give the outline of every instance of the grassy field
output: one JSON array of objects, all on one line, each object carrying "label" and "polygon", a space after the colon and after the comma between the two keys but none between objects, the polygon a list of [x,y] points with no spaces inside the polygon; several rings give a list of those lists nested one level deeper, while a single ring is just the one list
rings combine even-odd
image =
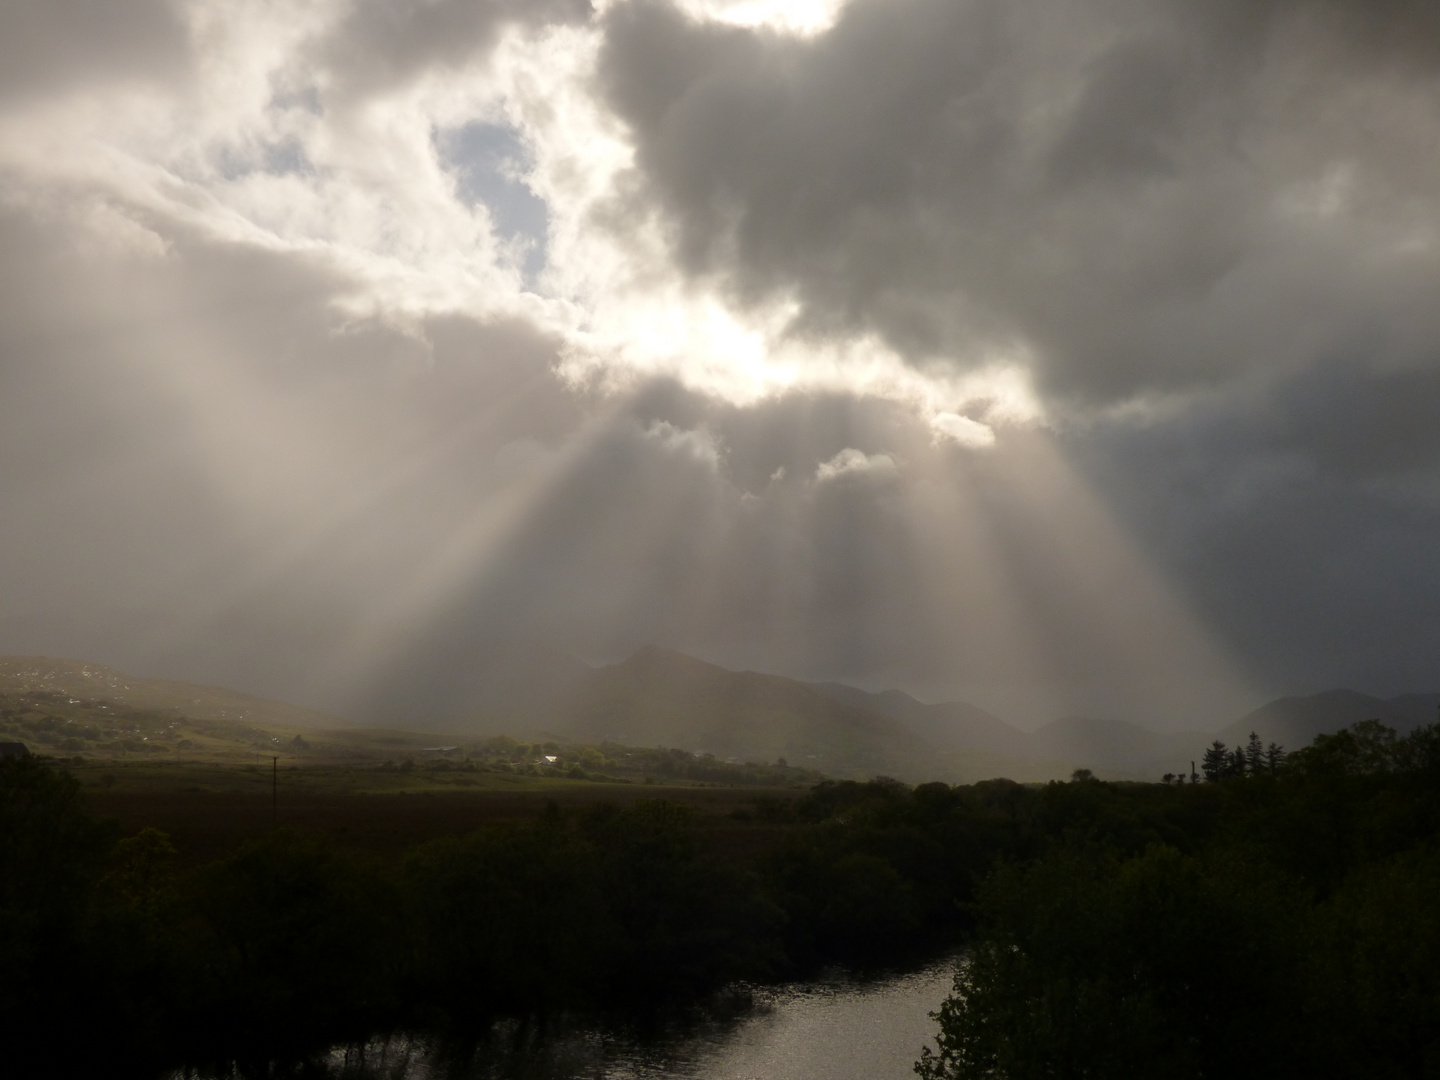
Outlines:
[{"label": "grassy field", "polygon": [[695,807],[719,848],[743,854],[769,842],[776,829],[745,812],[760,798],[798,798],[822,775],[784,764],[725,761],[680,750],[509,738],[346,725],[335,717],[213,689],[132,678],[102,667],[38,658],[0,658],[0,741],[19,741],[77,776],[96,815],[113,819],[127,835],[149,826],[170,834],[184,861],[216,858],[278,826],[322,834],[345,846],[393,856],[431,838],[464,834],[489,823],[538,817],[553,803],[564,812],[585,812],[588,807],[662,798]]},{"label": "grassy field", "polygon": [[268,758],[261,764],[89,760],[64,766],[80,780],[94,813],[114,820],[127,835],[150,825],[169,834],[185,861],[203,861],[225,853],[280,826],[321,834],[341,845],[393,857],[431,838],[461,835],[493,822],[537,818],[553,803],[563,812],[582,812],[601,804],[627,805],[639,799],[662,798],[694,807],[719,848],[741,856],[769,846],[782,830],[759,821],[749,812],[759,800],[792,799],[804,794],[805,787],[770,788],[702,782],[680,783],[581,780],[480,771],[385,768],[281,762],[276,770]]},{"label": "grassy field", "polygon": [[[473,734],[357,726],[304,727],[280,722],[283,716],[262,722],[235,716],[193,715],[176,707],[143,707],[107,697],[76,697],[78,691],[37,688],[0,678],[0,741],[20,741],[32,752],[75,763],[127,765],[127,776],[144,776],[148,768],[167,778],[193,773],[197,765],[270,767],[277,758],[281,768],[301,767],[326,778],[323,783],[392,792],[410,788],[498,786],[516,778],[557,778],[626,781],[683,780],[771,786],[807,786],[822,778],[816,771],[776,762],[772,764],[723,760],[673,749],[559,741],[541,736],[526,742],[503,736],[478,737]],[[193,782],[243,786],[243,775],[221,772]]]}]

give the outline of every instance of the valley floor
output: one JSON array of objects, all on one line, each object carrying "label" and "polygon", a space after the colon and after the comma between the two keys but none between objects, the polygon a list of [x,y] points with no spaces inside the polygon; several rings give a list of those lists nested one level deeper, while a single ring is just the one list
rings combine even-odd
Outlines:
[{"label": "valley floor", "polygon": [[65,766],[81,783],[92,814],[116,821],[126,835],[148,826],[169,834],[182,860],[196,862],[218,857],[281,826],[323,836],[335,844],[394,857],[430,839],[462,836],[490,823],[538,820],[552,803],[565,812],[607,803],[621,808],[641,800],[662,799],[698,810],[698,824],[718,849],[748,857],[775,844],[787,826],[757,820],[749,810],[758,800],[796,800],[808,790],[697,783],[606,782],[483,772],[392,771],[363,766],[289,765],[272,774],[269,761],[262,766],[197,762],[135,763],[100,760]]}]

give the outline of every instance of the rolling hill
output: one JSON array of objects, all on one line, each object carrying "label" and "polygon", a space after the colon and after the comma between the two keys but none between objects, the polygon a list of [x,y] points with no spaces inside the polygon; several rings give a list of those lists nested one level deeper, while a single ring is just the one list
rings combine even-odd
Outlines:
[{"label": "rolling hill", "polygon": [[231,690],[176,681],[139,678],[102,665],[66,659],[34,656],[0,656],[0,695],[58,694],[82,702],[108,703],[126,710],[186,716],[192,720],[242,722],[263,727],[310,730],[346,727],[346,721],[331,714]]},{"label": "rolling hill", "polygon": [[641,745],[664,745],[741,760],[772,761],[782,757],[794,763],[838,775],[911,774],[911,763],[923,759],[932,748],[911,731],[890,718],[844,704],[796,680],[751,672],[735,672],[651,645],[621,663],[588,671],[572,681],[544,707],[539,719],[546,730],[568,738]]}]

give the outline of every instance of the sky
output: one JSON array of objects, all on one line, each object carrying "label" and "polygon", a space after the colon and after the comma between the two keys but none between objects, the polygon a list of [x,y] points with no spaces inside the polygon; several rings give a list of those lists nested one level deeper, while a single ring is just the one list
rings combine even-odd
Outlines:
[{"label": "sky", "polygon": [[0,10],[0,652],[76,657],[144,674],[216,683],[373,719],[382,700],[417,722],[436,716],[499,641],[610,663],[651,642],[727,666],[970,701],[1022,726],[1080,714],[1172,727],[1220,726],[1271,697],[1346,686],[1383,696],[1440,687],[1440,7],[1421,0],[235,0],[10,0]]}]

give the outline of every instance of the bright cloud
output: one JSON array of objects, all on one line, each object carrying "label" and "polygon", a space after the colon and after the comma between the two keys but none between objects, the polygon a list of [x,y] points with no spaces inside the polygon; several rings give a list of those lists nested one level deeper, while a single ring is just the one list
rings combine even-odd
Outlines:
[{"label": "bright cloud", "polygon": [[799,35],[810,35],[829,30],[846,0],[683,0],[682,9],[696,17],[739,26],[761,28]]},{"label": "bright cloud", "polygon": [[[320,1],[285,10],[258,3],[184,9],[192,48],[186,80],[168,87],[129,80],[102,96],[15,104],[0,114],[0,164],[11,179],[11,199],[34,205],[89,201],[101,233],[162,246],[170,228],[198,229],[218,239],[321,259],[355,282],[343,304],[350,314],[405,325],[438,313],[526,320],[565,339],[568,377],[618,388],[661,374],[728,401],[745,403],[788,392],[847,392],[904,402],[961,445],[982,446],[979,423],[962,438],[949,414],[983,405],[991,422],[1026,422],[1040,415],[1017,364],[957,357],[918,367],[874,334],[816,337],[796,331],[801,309],[792,299],[738,303],[716,282],[686,280],[674,272],[668,227],[662,218],[610,222],[634,177],[634,150],[628,131],[592,92],[604,24],[570,19],[574,7],[552,4],[531,21],[500,8],[487,20],[446,13],[457,5],[350,5]],[[839,4],[716,4],[697,6],[695,16],[742,26],[772,25],[818,33],[834,20]],[[471,125],[506,131],[526,156],[476,165],[496,171],[495,184],[456,172],[468,167],[450,135]],[[529,235],[506,233],[499,224],[523,197],[538,200],[545,221]],[[380,22],[401,36],[399,57],[378,58]],[[487,204],[472,192],[499,189],[511,191]]]},{"label": "bright cloud", "polygon": [[847,477],[893,477],[897,471],[897,465],[893,458],[886,454],[867,454],[855,448],[846,448],[827,461],[821,463],[816,470],[816,480],[820,483],[832,482]]}]

